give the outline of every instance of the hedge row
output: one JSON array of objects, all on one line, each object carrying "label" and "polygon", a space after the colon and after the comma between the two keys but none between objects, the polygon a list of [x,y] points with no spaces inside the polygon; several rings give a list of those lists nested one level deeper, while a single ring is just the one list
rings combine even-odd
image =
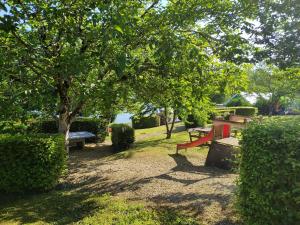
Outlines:
[{"label": "hedge row", "polygon": [[233,113],[237,115],[244,116],[256,116],[258,111],[256,107],[225,107],[223,108],[217,108],[216,111],[216,115],[223,115],[225,113]]},{"label": "hedge row", "polygon": [[252,123],[243,133],[241,157],[240,173],[238,195],[238,204],[240,213],[246,225],[284,225],[299,224],[300,218],[300,122],[300,117],[291,118],[284,117],[278,118],[268,119],[261,124],[257,123]]},{"label": "hedge row", "polygon": [[[96,135],[100,142],[104,142],[106,135],[107,137],[107,129],[108,121],[102,119],[84,118],[80,118],[73,122],[71,125],[70,131],[72,132],[87,131],[92,133]],[[58,132],[58,122],[55,120],[40,120],[42,121],[37,121],[30,123],[28,130],[35,133],[47,133],[54,134]]]},{"label": "hedge row", "polygon": [[126,124],[112,124],[111,126],[112,132],[111,139],[113,147],[116,152],[122,151],[128,149],[133,142],[134,144],[135,138],[134,129],[128,125]]},{"label": "hedge row", "polygon": [[205,127],[206,123],[207,123],[206,118],[202,118],[192,115],[188,115],[187,119],[184,121],[185,125],[185,126],[188,130],[190,128],[201,127]]},{"label": "hedge row", "polygon": [[132,125],[134,129],[142,129],[156,127],[160,126],[160,116],[156,115],[152,116],[144,117],[133,117],[132,120]]},{"label": "hedge row", "polygon": [[66,152],[64,146],[64,137],[59,135],[50,136],[48,135],[20,135],[0,134],[0,141],[0,187],[0,191],[11,192],[40,191],[49,190],[55,186],[65,167],[66,163]]}]

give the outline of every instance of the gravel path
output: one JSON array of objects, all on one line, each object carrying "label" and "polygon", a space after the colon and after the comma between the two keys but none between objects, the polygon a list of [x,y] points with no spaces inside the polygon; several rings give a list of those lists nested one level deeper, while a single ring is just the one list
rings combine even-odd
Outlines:
[{"label": "gravel path", "polygon": [[218,169],[203,167],[206,155],[195,152],[183,152],[183,155],[177,155],[167,151],[163,153],[151,152],[140,152],[124,157],[116,157],[112,155],[109,144],[99,144],[97,145],[89,145],[84,151],[73,151],[70,155],[70,164],[69,175],[65,178],[65,182],[66,187],[83,191],[88,191],[94,193],[102,193],[109,192],[113,195],[123,197],[130,200],[147,202],[148,206],[173,208],[178,209],[198,218],[204,224],[210,225],[235,224],[232,209],[231,202],[235,185],[236,175]]}]

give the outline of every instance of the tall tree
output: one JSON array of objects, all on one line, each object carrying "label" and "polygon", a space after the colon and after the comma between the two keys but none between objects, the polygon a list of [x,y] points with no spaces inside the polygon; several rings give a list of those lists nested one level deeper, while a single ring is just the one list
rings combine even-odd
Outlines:
[{"label": "tall tree", "polygon": [[300,38],[299,40],[300,32],[300,4],[299,0],[290,0],[286,1],[278,0],[259,0],[257,10],[258,15],[256,20],[258,24],[255,28],[254,33],[256,38],[255,42],[261,47],[256,56],[257,56],[258,60],[266,59],[267,62],[275,65],[282,69],[290,67],[300,67]]},{"label": "tall tree", "polygon": [[[1,36],[0,40],[1,46],[1,57],[7,58],[1,67],[2,80],[1,84],[6,86],[7,92],[16,96],[15,90],[10,91],[8,85],[13,84],[24,93],[30,93],[37,99],[31,98],[36,104],[41,98],[41,108],[47,108],[46,101],[47,98],[56,109],[50,108],[49,111],[59,111],[59,131],[67,136],[70,126],[76,115],[85,104],[92,103],[94,98],[103,99],[102,103],[106,103],[108,108],[114,101],[107,101],[110,88],[115,91],[116,86],[128,78],[125,71],[130,60],[128,56],[130,51],[143,43],[143,37],[147,32],[150,13],[158,2],[131,0],[133,1],[64,1],[54,0],[43,2],[37,0],[27,1],[8,0],[1,2],[1,15],[0,19]],[[2,99],[4,105],[12,95],[8,94]],[[18,98],[22,101],[22,95]]]},{"label": "tall tree", "polygon": [[270,115],[278,113],[281,98],[283,97],[294,98],[298,92],[299,94],[300,86],[300,68],[293,68],[282,70],[274,66],[261,65],[257,67],[251,72],[249,77],[250,81],[250,90],[259,94],[263,94],[269,96],[269,113]]}]

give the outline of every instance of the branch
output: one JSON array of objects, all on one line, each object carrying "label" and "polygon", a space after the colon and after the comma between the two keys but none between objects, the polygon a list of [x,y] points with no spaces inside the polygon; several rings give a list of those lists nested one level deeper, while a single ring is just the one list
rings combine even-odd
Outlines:
[{"label": "branch", "polygon": [[151,9],[152,9],[158,4],[159,0],[157,0],[153,2],[145,11],[141,16],[142,19]]}]

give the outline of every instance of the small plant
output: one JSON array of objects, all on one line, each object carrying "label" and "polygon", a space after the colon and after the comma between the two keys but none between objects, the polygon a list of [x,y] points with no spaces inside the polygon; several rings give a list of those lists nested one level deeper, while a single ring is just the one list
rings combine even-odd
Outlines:
[{"label": "small plant", "polygon": [[119,152],[124,150],[129,149],[130,146],[133,142],[134,144],[135,138],[134,129],[128,125],[126,124],[113,124],[111,125],[112,133],[111,138],[113,147],[115,151]]}]

